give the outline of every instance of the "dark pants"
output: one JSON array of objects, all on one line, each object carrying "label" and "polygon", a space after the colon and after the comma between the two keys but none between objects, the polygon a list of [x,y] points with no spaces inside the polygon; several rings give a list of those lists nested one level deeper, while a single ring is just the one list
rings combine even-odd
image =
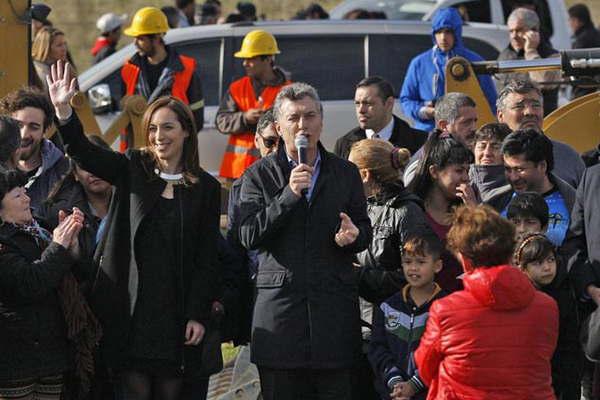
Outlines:
[{"label": "dark pants", "polygon": [[185,382],[183,388],[182,400],[204,400],[207,398],[207,394],[209,382],[209,378],[198,378],[191,382]]},{"label": "dark pants", "polygon": [[258,367],[260,378],[262,394],[264,400],[332,400],[351,399],[352,375],[352,369],[295,369],[287,370],[266,368],[260,366]]},{"label": "dark pants", "polygon": [[375,388],[375,379],[371,365],[368,360],[366,354],[361,354],[361,360],[357,364],[353,371],[353,377],[352,400],[379,400],[382,398],[377,392]]}]

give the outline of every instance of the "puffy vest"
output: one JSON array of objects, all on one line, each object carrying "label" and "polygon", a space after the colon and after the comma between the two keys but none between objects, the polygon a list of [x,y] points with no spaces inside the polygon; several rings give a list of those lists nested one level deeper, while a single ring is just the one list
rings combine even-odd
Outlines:
[{"label": "puffy vest", "polygon": [[[185,104],[189,104],[189,100],[187,96],[187,92],[196,67],[196,62],[193,58],[181,55],[178,56],[184,68],[183,70],[175,72],[173,76],[174,80],[171,89],[171,95],[183,101]],[[141,68],[128,60],[122,68],[121,71],[121,75],[126,87],[126,95],[132,95],[136,93],[137,84]],[[127,133],[125,132],[121,136],[120,145],[120,149],[123,153],[128,148],[127,139]]]},{"label": "puffy vest", "polygon": [[[251,132],[244,132],[230,135],[220,169],[220,176],[230,178],[237,179],[242,175],[246,168],[259,158],[258,150],[254,147],[254,139],[255,133]],[[230,86],[229,91],[239,110],[244,112],[250,109],[258,107],[258,100],[253,88],[251,78],[247,76],[233,82]],[[266,86],[260,95],[263,101],[263,109],[268,109],[272,106],[277,95],[281,88],[289,84],[291,81],[285,81],[282,85],[276,86]]]}]

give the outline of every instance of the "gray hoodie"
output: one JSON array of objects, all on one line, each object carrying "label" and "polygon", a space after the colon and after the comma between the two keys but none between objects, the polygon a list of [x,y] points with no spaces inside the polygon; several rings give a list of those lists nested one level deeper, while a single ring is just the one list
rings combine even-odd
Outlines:
[{"label": "gray hoodie", "polygon": [[69,169],[69,161],[59,149],[49,140],[43,139],[41,146],[41,151],[42,163],[34,175],[28,181],[26,185],[27,193],[31,200],[31,206],[35,213],[43,201],[47,198],[49,193],[57,182],[64,176]]}]

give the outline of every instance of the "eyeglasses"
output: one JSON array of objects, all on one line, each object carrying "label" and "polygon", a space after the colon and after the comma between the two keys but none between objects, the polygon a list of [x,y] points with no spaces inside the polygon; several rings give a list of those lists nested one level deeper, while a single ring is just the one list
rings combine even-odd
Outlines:
[{"label": "eyeglasses", "polygon": [[265,137],[260,134],[258,134],[262,140],[263,144],[266,148],[270,149],[277,145],[279,138],[277,137]]}]

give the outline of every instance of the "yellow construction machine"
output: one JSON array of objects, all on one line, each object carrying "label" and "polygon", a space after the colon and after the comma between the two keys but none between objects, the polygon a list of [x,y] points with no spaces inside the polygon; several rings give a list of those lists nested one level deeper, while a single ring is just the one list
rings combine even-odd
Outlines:
[{"label": "yellow construction machine", "polygon": [[[446,68],[446,92],[462,92],[468,94],[478,104],[479,126],[496,120],[477,79],[477,74],[520,73],[544,70],[560,70],[571,80],[564,82],[569,84],[582,81],[600,86],[600,82],[595,82],[593,77],[600,74],[600,48],[594,49],[566,50],[560,52],[560,57],[531,60],[492,61],[472,62],[460,57],[455,57],[448,61]],[[594,148],[600,144],[600,91],[578,98],[559,108],[545,117],[543,127],[545,134],[554,139],[570,144],[580,153]]]},{"label": "yellow construction machine", "polygon": [[30,32],[30,18],[29,14],[30,4],[30,0],[2,0],[0,3],[0,37],[2,41],[0,45],[0,98],[5,96],[8,93],[28,83],[30,71],[30,48],[27,44],[31,43]]},{"label": "yellow construction machine", "polygon": [[[0,37],[2,41],[0,48],[0,99],[12,91],[28,84],[32,84],[34,71],[31,62],[31,52],[29,44],[31,43],[31,19],[30,12],[31,0],[0,0]],[[131,125],[132,129],[128,130],[129,140],[136,148],[145,145],[145,140],[141,131],[141,117],[147,106],[145,99],[140,96],[129,96],[123,99],[121,106],[123,112],[103,134],[99,128],[86,95],[79,92],[71,101],[72,105],[82,122],[86,133],[103,135],[108,143],[113,143],[121,133],[126,131],[126,126]],[[51,136],[53,132],[47,132]]]}]

